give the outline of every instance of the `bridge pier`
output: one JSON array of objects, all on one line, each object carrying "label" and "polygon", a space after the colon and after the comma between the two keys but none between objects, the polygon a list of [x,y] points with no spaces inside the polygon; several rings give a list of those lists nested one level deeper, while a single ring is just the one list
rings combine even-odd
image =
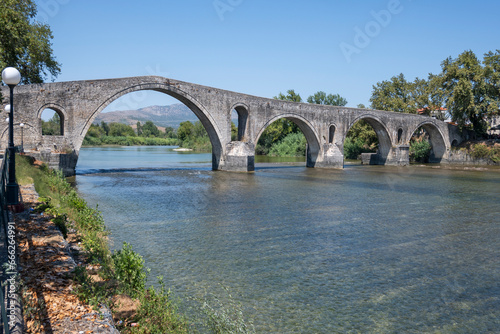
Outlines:
[{"label": "bridge pier", "polygon": [[67,153],[60,153],[52,152],[49,148],[48,150],[36,151],[26,151],[25,155],[29,156],[37,160],[43,161],[47,164],[49,168],[62,171],[65,176],[74,176],[75,174],[76,166],[78,158],[78,155],[75,150]]},{"label": "bridge pier", "polygon": [[396,147],[392,147],[387,157],[385,157],[379,153],[362,153],[361,156],[362,164],[371,165],[381,165],[404,166],[409,166],[409,145],[400,145]]},{"label": "bridge pier", "polygon": [[226,144],[226,153],[224,161],[225,161],[221,169],[227,171],[246,172],[250,172],[255,170],[255,144],[238,141],[234,141]]},{"label": "bridge pier", "polygon": [[330,168],[343,169],[344,163],[344,156],[343,154],[336,144],[331,143],[323,145],[323,156],[321,160],[320,159],[311,167],[324,168]]}]

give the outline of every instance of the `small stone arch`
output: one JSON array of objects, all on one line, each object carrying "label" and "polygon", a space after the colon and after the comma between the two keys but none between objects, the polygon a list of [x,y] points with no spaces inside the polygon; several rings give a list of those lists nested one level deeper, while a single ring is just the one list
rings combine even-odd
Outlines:
[{"label": "small stone arch", "polygon": [[402,144],[403,138],[403,129],[401,128],[399,128],[397,132],[397,142],[398,144]]},{"label": "small stone arch", "polygon": [[246,105],[242,103],[237,103],[230,109],[236,111],[238,116],[238,122],[237,126],[238,130],[238,136],[237,140],[240,141],[246,141],[247,124],[249,113],[249,107]]},{"label": "small stone arch", "polygon": [[421,127],[426,131],[429,136],[429,140],[432,147],[431,154],[429,158],[429,162],[434,163],[440,163],[443,158],[444,158],[446,153],[449,148],[446,144],[444,137],[440,129],[436,125],[431,122],[426,121],[421,123],[412,131],[412,135]]},{"label": "small stone arch", "polygon": [[335,138],[336,126],[333,124],[331,124],[329,128],[328,139],[328,143],[330,144],[334,144],[335,142]]},{"label": "small stone arch", "polygon": [[[366,114],[358,117],[352,122],[350,123],[345,135],[347,135],[349,129],[357,122],[361,120],[365,121],[373,128],[376,133],[379,143],[377,158],[375,164],[385,164],[388,159],[390,153],[392,148],[392,144],[391,139],[389,132],[383,122],[374,115],[370,114]],[[344,139],[345,142],[345,136]]]},{"label": "small stone arch", "polygon": [[65,131],[67,127],[67,113],[62,106],[52,103],[48,103],[39,108],[37,112],[37,118],[40,125],[39,126],[40,135],[42,135],[42,116],[43,112],[47,109],[51,109],[52,110],[58,114],[60,119],[60,135],[63,136],[65,135]]},{"label": "small stone arch", "polygon": [[293,122],[297,125],[304,135],[306,139],[307,143],[306,158],[306,167],[315,167],[318,157],[320,150],[320,142],[318,134],[315,129],[310,122],[300,115],[292,114],[287,113],[276,116],[266,122],[263,127],[259,131],[254,142],[257,143],[264,131],[269,126],[274,122],[281,119],[285,119],[289,120]]}]

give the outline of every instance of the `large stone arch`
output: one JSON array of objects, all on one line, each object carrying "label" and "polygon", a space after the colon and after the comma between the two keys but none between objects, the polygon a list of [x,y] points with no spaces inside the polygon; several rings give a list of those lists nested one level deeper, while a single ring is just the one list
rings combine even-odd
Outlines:
[{"label": "large stone arch", "polygon": [[439,163],[445,157],[446,153],[449,149],[449,144],[446,144],[445,137],[441,131],[442,130],[430,121],[424,121],[419,124],[409,133],[409,137],[407,140],[409,141],[415,132],[421,127],[429,134],[430,143],[432,147],[431,154],[429,158],[429,162],[434,163]]},{"label": "large stone arch", "polygon": [[159,83],[145,83],[128,87],[108,97],[100,104],[98,108],[93,111],[87,119],[84,126],[81,131],[80,135],[81,141],[79,144],[78,149],[80,148],[84,137],[95,119],[106,107],[119,98],[125,95],[133,92],[149,90],[155,91],[166,94],[175,98],[186,105],[198,118],[206,130],[210,139],[212,146],[212,157],[213,169],[219,169],[219,168],[223,154],[223,150],[220,138],[222,138],[220,129],[217,127],[216,122],[206,108],[192,96],[188,93],[178,88],[171,85]]},{"label": "large stone arch", "polygon": [[[375,115],[371,114],[363,114],[354,119],[349,125],[347,130],[344,135],[343,142],[345,142],[345,139],[348,132],[357,121],[363,120],[367,122],[374,130],[378,138],[379,144],[378,150],[377,154],[373,156],[371,164],[384,164],[388,161],[390,152],[392,151],[392,142],[390,134],[383,121]],[[343,152],[343,145],[342,147],[342,154]]]},{"label": "large stone arch", "polygon": [[274,122],[280,119],[285,119],[289,120],[293,122],[297,125],[304,135],[306,139],[307,143],[306,164],[307,167],[315,167],[317,161],[319,156],[320,150],[320,138],[317,132],[313,126],[308,120],[301,116],[296,114],[288,113],[284,113],[276,116],[267,121],[264,125],[259,131],[255,139],[254,143],[257,143],[265,129],[269,126]]}]

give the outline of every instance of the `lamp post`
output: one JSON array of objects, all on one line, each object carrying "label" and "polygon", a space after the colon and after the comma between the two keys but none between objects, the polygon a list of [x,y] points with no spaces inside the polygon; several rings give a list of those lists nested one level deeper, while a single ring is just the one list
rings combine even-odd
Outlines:
[{"label": "lamp post", "polygon": [[8,146],[9,154],[9,169],[8,182],[6,187],[7,193],[6,199],[8,205],[15,205],[19,204],[19,187],[16,181],[15,166],[15,157],[14,134],[13,130],[14,120],[14,103],[13,94],[15,86],[20,83],[21,77],[20,72],[16,68],[10,67],[6,67],[2,72],[2,79],[5,84],[9,86],[10,90],[10,104],[9,137],[9,142]]},{"label": "lamp post", "polygon": [[23,132],[25,124],[24,123],[20,123],[20,126],[19,124],[21,131],[21,149],[20,153],[23,153],[24,155],[24,149],[23,136]]}]

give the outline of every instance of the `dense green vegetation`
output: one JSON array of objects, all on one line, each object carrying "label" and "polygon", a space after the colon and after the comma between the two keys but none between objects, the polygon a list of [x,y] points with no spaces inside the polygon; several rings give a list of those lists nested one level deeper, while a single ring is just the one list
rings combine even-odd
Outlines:
[{"label": "dense green vegetation", "polygon": [[360,120],[353,125],[349,130],[346,136],[344,143],[344,155],[345,159],[358,159],[361,153],[365,153],[376,152],[378,145],[378,138],[374,130],[366,121]]},{"label": "dense green vegetation", "polygon": [[[256,148],[256,155],[285,156],[305,156],[307,144],[305,137],[298,126],[293,120],[285,119],[279,119],[268,126],[259,138]],[[307,98],[308,103],[314,103],[318,104],[343,106],[347,104],[347,100],[337,94],[326,94],[322,90]],[[302,102],[302,97],[293,90],[288,90],[286,94],[281,93],[273,98],[293,102]]]},{"label": "dense green vegetation", "polygon": [[[60,72],[60,64],[54,59],[51,40],[53,37],[52,32],[48,24],[43,24],[34,20],[37,14],[37,7],[35,1],[31,0],[1,0],[0,5],[0,71],[9,66],[16,67],[21,73],[22,84],[41,83],[50,75],[54,79]],[[3,101],[3,97],[0,91],[0,105]]]},{"label": "dense green vegetation", "polygon": [[178,145],[179,141],[177,139],[173,128],[166,128],[164,132],[160,131],[153,122],[148,121],[143,125],[138,122],[137,127],[137,132],[129,125],[118,123],[108,123],[102,122],[98,125],[92,124],[88,131],[83,143],[84,146],[115,145],[125,146],[144,145]]},{"label": "dense green vegetation", "polygon": [[61,135],[61,124],[60,117],[58,113],[54,113],[54,115],[47,121],[42,120],[42,135],[52,135],[56,136],[57,135]]},{"label": "dense green vegetation", "polygon": [[[373,86],[372,96],[370,100],[373,109],[390,110],[398,112],[415,113],[419,110],[428,114],[433,111],[445,107],[452,121],[457,123],[460,128],[471,130],[479,137],[484,136],[487,129],[486,125],[487,119],[498,114],[500,107],[500,50],[491,51],[484,55],[483,61],[479,60],[471,50],[462,52],[456,59],[449,57],[441,63],[441,74],[429,74],[428,80],[416,78],[413,82],[406,80],[403,74],[393,77],[389,80],[380,82]],[[438,113],[438,117],[445,116]]]},{"label": "dense green vegetation", "polygon": [[55,77],[60,73],[60,64],[54,59],[51,40],[53,36],[49,25],[36,21],[37,6],[34,0],[1,0],[0,5],[0,69],[10,66],[16,67],[21,72],[21,79],[23,84],[41,83],[50,76]]},{"label": "dense green vegetation", "polygon": [[177,130],[177,136],[179,140],[179,146],[197,151],[204,152],[210,152],[212,149],[211,143],[208,134],[200,121],[196,121],[194,124],[189,121],[184,121],[186,122],[182,122]]}]

